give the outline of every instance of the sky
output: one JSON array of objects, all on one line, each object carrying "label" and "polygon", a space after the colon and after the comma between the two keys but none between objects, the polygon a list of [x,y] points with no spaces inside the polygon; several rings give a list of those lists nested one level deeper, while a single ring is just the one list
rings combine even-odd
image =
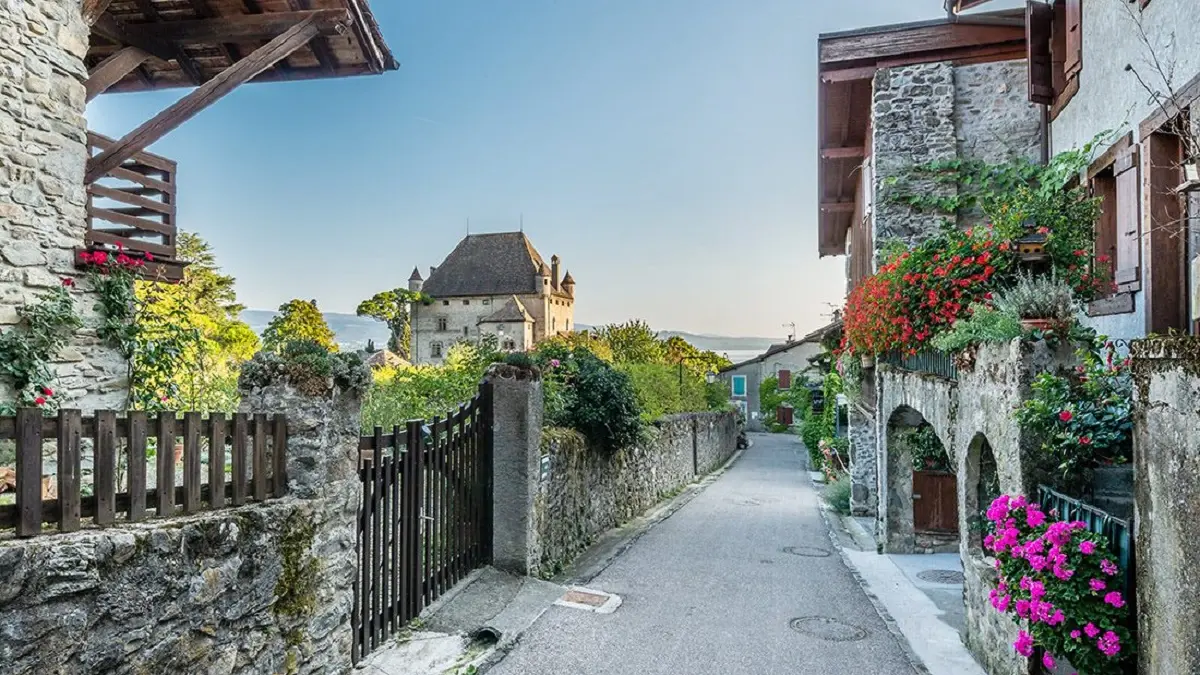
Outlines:
[{"label": "sky", "polygon": [[[820,327],[844,294],[844,259],[816,257],[816,41],[819,33],[943,16],[941,0],[564,0],[374,0],[371,5],[401,68],[378,76],[243,86],[149,148],[179,162],[178,226],[209,240],[223,269],[236,277],[239,300],[251,308],[272,309],[292,298],[316,298],[323,311],[353,312],[358,302],[382,290],[404,285],[413,267],[437,265],[467,232],[526,231],[544,258],[557,253],[576,280],[576,320],[588,325],[642,318],[656,328],[722,335],[779,337]],[[120,137],[186,92],[102,95],[87,109],[91,129]]]}]

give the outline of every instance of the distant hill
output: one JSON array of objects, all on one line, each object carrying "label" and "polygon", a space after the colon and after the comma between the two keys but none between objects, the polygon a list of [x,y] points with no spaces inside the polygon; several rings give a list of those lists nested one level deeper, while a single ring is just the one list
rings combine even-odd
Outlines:
[{"label": "distant hill", "polygon": [[[327,312],[322,314],[335,334],[337,342],[344,350],[364,349],[369,339],[382,349],[389,337],[389,332],[385,324],[377,320],[344,313]],[[765,351],[771,344],[782,342],[782,338],[778,339],[755,337],[733,337],[690,333],[678,331],[662,331],[658,334],[663,338],[680,336],[699,349],[734,354]],[[241,318],[260,336],[277,311],[249,309],[243,312]],[[576,329],[585,330],[593,327],[584,324],[577,324]]]}]

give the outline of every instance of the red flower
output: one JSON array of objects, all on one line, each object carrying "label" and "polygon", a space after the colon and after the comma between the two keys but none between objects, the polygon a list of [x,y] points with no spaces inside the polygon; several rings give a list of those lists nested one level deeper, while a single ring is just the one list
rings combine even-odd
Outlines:
[{"label": "red flower", "polygon": [[116,260],[117,264],[123,266],[127,266],[131,264],[131,260],[128,256],[123,253],[117,254]]},{"label": "red flower", "polygon": [[1097,262],[1103,263],[1106,263],[1110,261],[1110,257],[1107,255],[1100,255],[1096,257]]},{"label": "red flower", "polygon": [[92,253],[84,251],[79,254],[79,260],[84,263],[89,263],[89,264],[93,262],[93,257]]},{"label": "red flower", "polygon": [[45,404],[46,400],[44,397],[38,396],[40,397],[35,398],[35,401],[34,401],[37,406],[41,406]]},{"label": "red flower", "polygon": [[1037,228],[1037,233],[1042,234],[1048,234],[1050,233],[1050,229],[1048,227],[1042,226]]},{"label": "red flower", "polygon": [[121,242],[118,242],[115,244],[118,251],[124,251],[124,246]]},{"label": "red flower", "polygon": [[48,397],[52,397],[54,394],[53,390],[48,387],[43,387],[43,393]]},{"label": "red flower", "polygon": [[154,256],[150,253],[146,253],[145,252],[144,257],[146,261],[152,261],[154,260]]},{"label": "red flower", "polygon": [[1079,439],[1079,443],[1082,445],[1090,445],[1091,441],[1090,437],[1086,436],[1081,436]]},{"label": "red flower", "polygon": [[1088,253],[1084,250],[1082,249],[1078,249],[1074,251],[1074,255],[1080,257],[1086,256],[1087,254]]},{"label": "red flower", "polygon": [[63,278],[61,281],[62,286],[67,287],[74,287],[75,283],[73,279],[69,278]]},{"label": "red flower", "polygon": [[1073,418],[1073,414],[1068,410],[1062,410],[1058,416],[1060,420],[1065,423],[1070,422]]},{"label": "red flower", "polygon": [[102,251],[96,251],[92,256],[92,261],[96,264],[101,265],[107,262],[108,258],[108,254]]}]

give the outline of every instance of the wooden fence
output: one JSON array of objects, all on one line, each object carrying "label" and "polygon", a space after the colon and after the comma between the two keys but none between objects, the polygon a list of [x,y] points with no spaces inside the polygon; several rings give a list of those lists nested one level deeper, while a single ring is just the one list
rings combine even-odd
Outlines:
[{"label": "wooden fence", "polygon": [[[159,517],[239,505],[284,495],[287,489],[286,468],[287,422],[285,415],[212,414],[163,412],[153,416],[133,410],[120,416],[114,411],[98,411],[86,417],[78,410],[60,410],[56,417],[45,417],[40,409],[22,409],[14,416],[0,417],[0,442],[15,441],[15,504],[0,505],[0,528],[15,528],[18,536],[28,537],[50,532],[43,524],[54,524],[60,532],[78,531],[88,518],[96,526],[110,525],[118,521],[135,522],[147,519],[150,506]],[[45,495],[44,457],[56,459],[54,494]],[[91,458],[90,491],[82,468],[89,450]],[[155,487],[147,486],[148,467],[153,467]],[[177,462],[182,460],[182,481],[176,486]]]}]

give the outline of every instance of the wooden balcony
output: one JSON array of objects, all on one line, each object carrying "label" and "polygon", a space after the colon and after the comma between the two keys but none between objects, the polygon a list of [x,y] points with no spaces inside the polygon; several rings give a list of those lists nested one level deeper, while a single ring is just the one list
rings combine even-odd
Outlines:
[{"label": "wooden balcony", "polygon": [[[124,251],[131,254],[151,254],[143,270],[146,278],[168,281],[180,281],[186,263],[177,259],[176,194],[176,161],[147,152],[136,154],[98,180],[88,185],[87,222],[88,226],[84,241],[86,251]],[[89,154],[94,156],[112,146],[114,140],[89,131],[88,136]]]}]

